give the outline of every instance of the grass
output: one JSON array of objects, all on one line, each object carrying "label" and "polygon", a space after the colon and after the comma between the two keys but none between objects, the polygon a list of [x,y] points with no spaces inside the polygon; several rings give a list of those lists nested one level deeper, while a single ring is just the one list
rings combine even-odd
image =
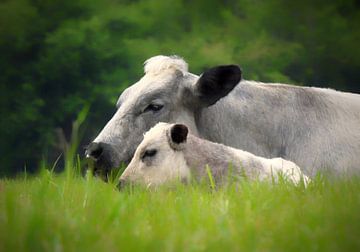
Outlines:
[{"label": "grass", "polygon": [[148,190],[138,187],[130,187],[120,193],[116,188],[114,183],[105,183],[89,175],[81,176],[69,171],[57,175],[44,169],[37,176],[20,178],[11,180],[0,180],[0,251],[202,251],[360,251],[360,178],[344,179],[329,181],[317,177],[307,188],[292,185],[283,181],[279,183],[239,181],[213,190],[214,184],[193,184]]}]

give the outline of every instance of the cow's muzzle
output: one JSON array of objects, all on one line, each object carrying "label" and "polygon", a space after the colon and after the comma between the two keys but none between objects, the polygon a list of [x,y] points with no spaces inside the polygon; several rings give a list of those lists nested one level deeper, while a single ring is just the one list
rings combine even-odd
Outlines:
[{"label": "cow's muzzle", "polygon": [[86,158],[93,160],[94,170],[95,175],[100,174],[106,177],[109,172],[115,167],[116,167],[120,165],[115,162],[116,153],[112,146],[106,143],[98,142],[93,142],[88,145],[88,146],[85,151],[85,154]]}]

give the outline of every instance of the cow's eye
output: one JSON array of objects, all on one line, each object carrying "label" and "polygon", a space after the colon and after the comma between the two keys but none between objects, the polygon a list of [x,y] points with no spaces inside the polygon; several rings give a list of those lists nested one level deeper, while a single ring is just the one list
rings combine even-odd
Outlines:
[{"label": "cow's eye", "polygon": [[156,155],[157,151],[156,149],[148,149],[150,150],[146,150],[141,157],[142,161],[143,160],[148,157],[152,157]]},{"label": "cow's eye", "polygon": [[159,104],[152,104],[148,105],[145,109],[144,112],[151,111],[155,112],[160,111],[163,107],[163,105]]}]

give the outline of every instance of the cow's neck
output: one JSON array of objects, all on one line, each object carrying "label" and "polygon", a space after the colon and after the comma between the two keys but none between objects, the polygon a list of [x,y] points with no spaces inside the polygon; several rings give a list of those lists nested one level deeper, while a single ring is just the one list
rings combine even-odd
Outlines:
[{"label": "cow's neck", "polygon": [[230,167],[233,169],[233,172],[237,172],[241,170],[247,174],[253,173],[252,169],[257,169],[258,166],[252,162],[256,159],[254,155],[240,150],[236,150],[232,148],[205,140],[189,134],[184,151],[184,155],[186,162],[192,173],[197,177],[201,178],[207,175],[206,167],[208,166],[211,171],[213,177],[218,181],[222,178],[226,177]]},{"label": "cow's neck", "polygon": [[280,139],[275,129],[282,123],[282,118],[275,118],[276,111],[272,111],[264,100],[269,99],[266,91],[261,91],[257,86],[246,81],[237,87],[228,95],[220,100],[215,104],[198,112],[195,117],[197,126],[199,133],[199,137],[247,151],[259,156],[268,157],[273,157],[282,156],[282,144],[284,139]]}]

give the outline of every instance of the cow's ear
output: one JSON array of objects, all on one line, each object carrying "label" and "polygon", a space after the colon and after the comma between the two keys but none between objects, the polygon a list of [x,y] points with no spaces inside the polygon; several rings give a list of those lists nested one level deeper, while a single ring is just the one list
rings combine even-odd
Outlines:
[{"label": "cow's ear", "polygon": [[178,150],[182,149],[183,145],[182,144],[186,142],[188,133],[188,127],[182,124],[175,124],[169,129],[168,136],[169,143],[172,148],[176,150]]},{"label": "cow's ear", "polygon": [[242,73],[240,67],[236,65],[223,65],[208,69],[203,73],[195,84],[193,88],[193,94],[201,106],[210,106],[216,103],[220,99],[228,94],[240,81],[242,77]]}]

